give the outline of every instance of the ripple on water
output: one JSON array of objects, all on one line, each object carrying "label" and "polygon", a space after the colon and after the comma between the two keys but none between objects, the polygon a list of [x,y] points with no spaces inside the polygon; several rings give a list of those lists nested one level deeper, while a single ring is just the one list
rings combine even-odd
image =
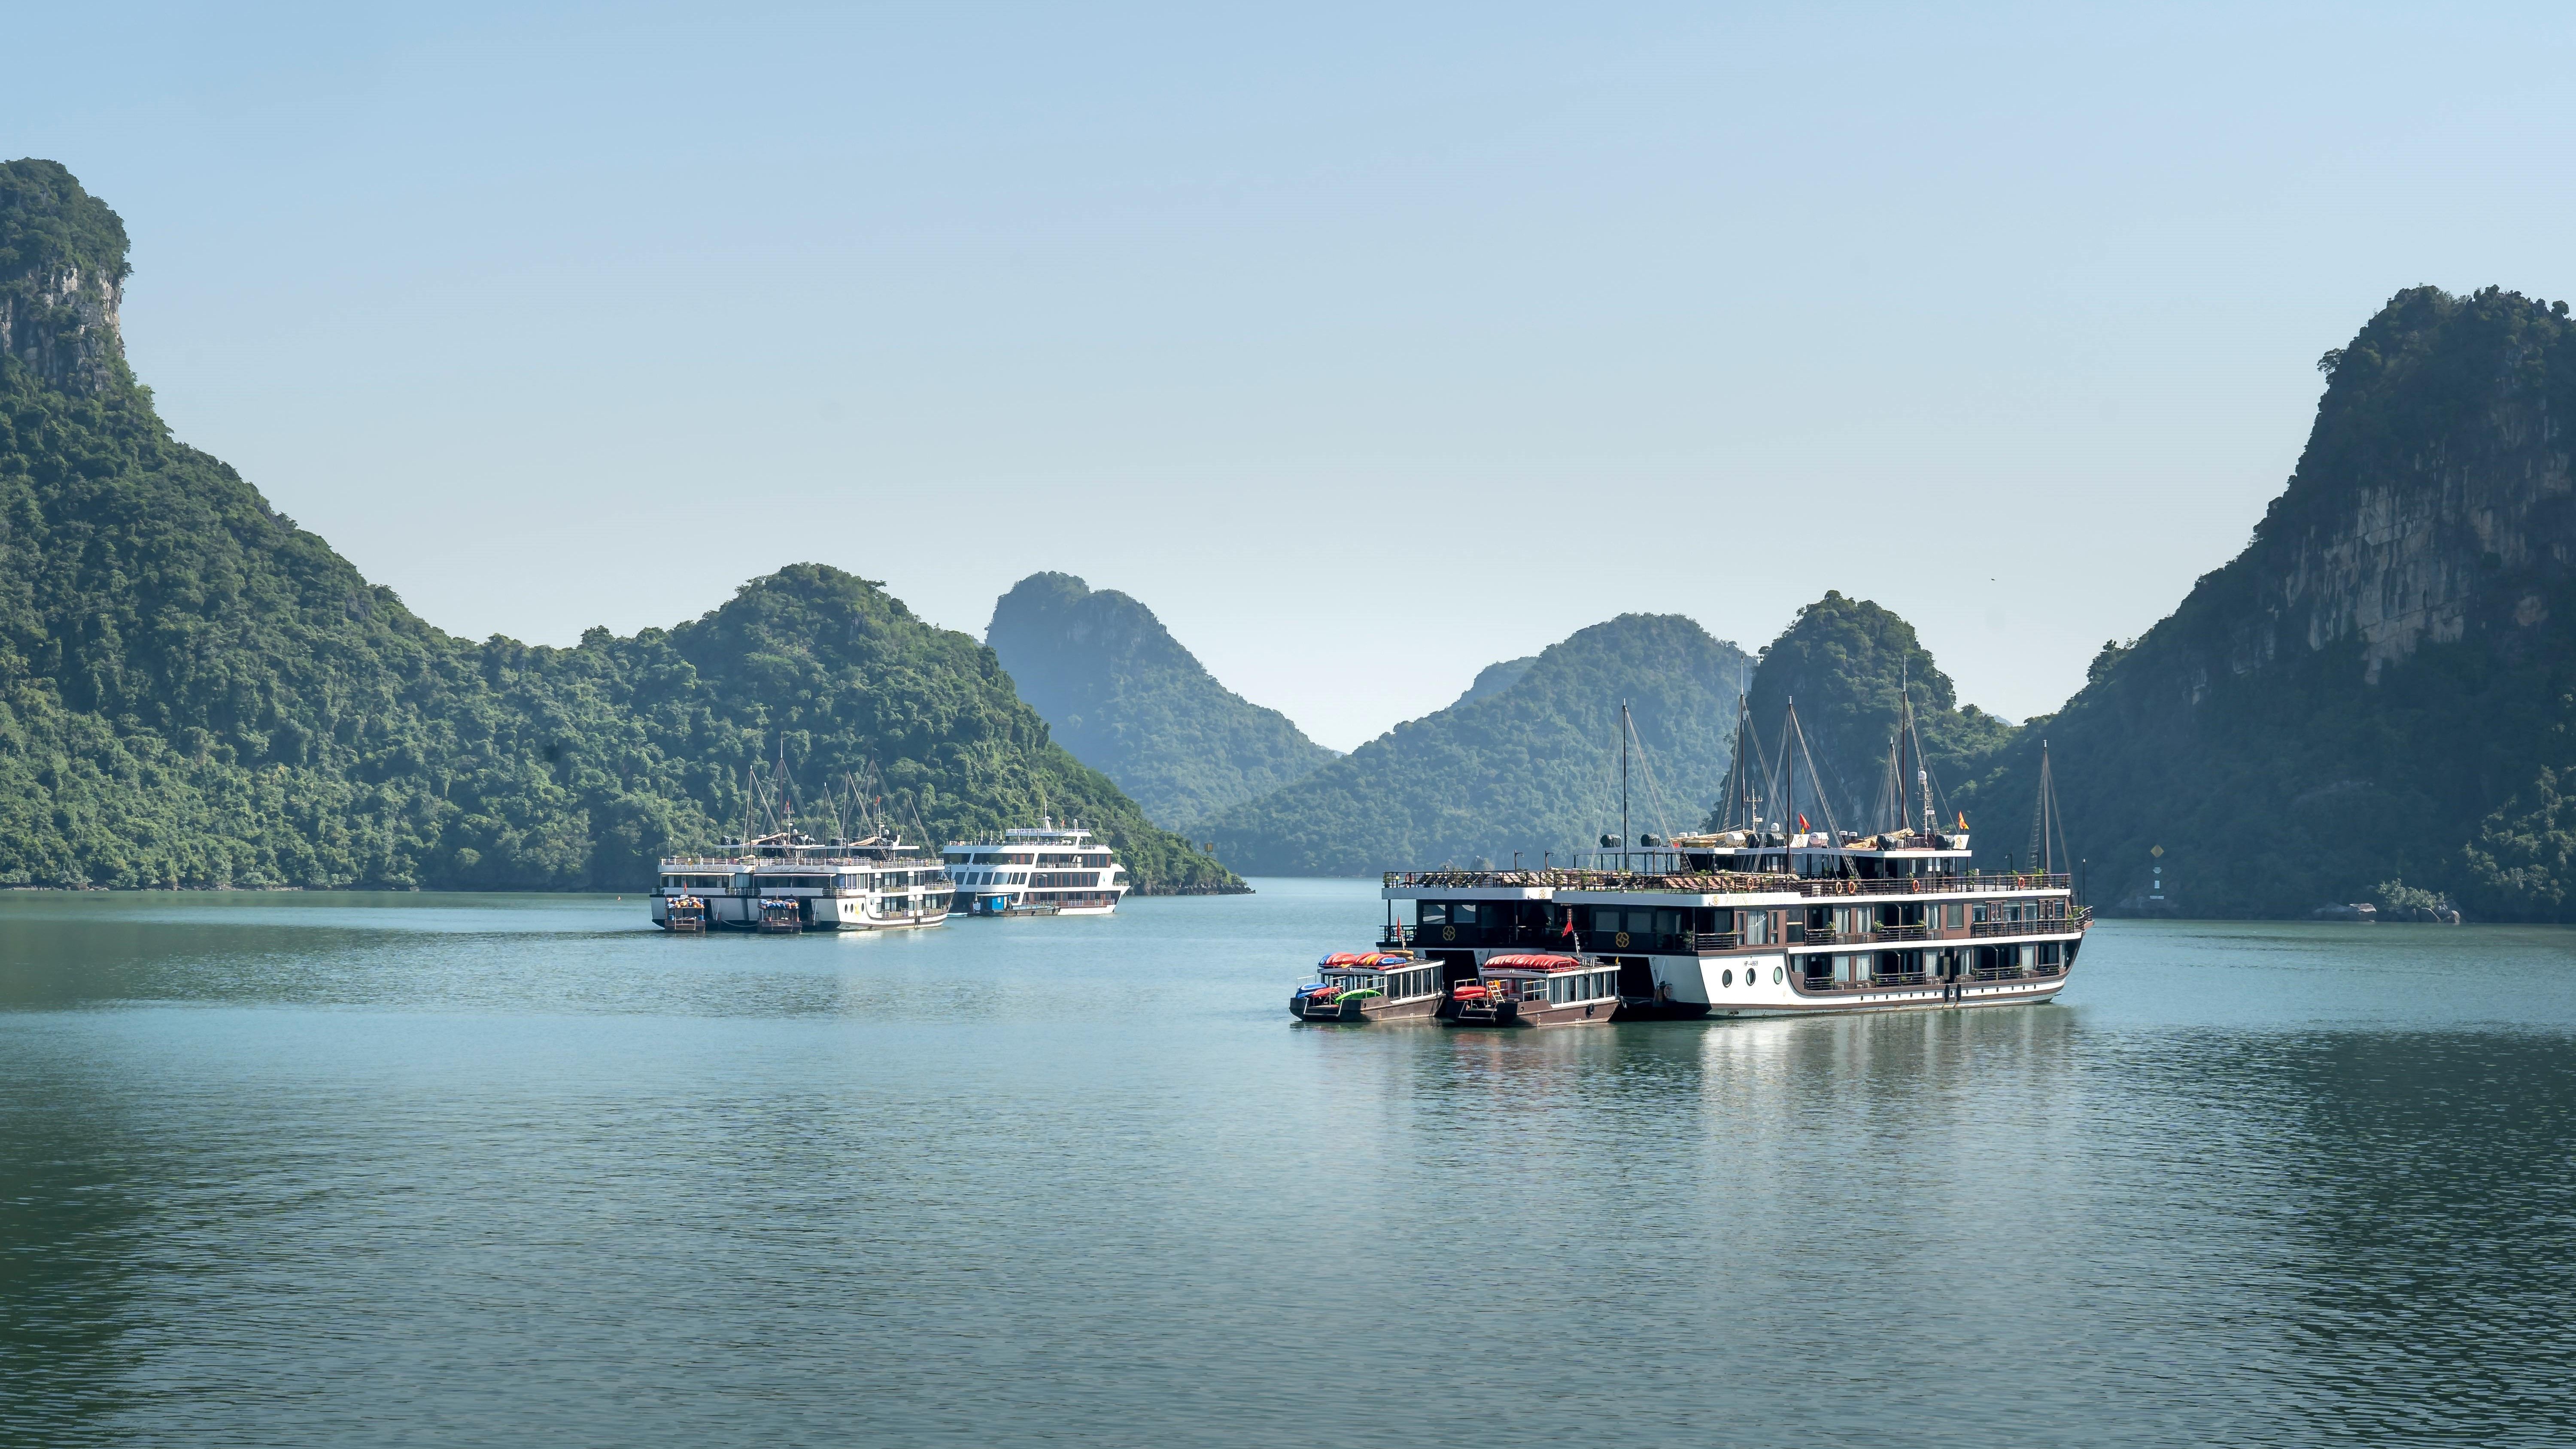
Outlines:
[{"label": "ripple on water", "polygon": [[633,901],[422,899],[374,903],[0,900],[0,1441],[258,1443],[526,1442],[1445,1443],[2554,1442],[2567,1436],[2576,1213],[2567,1162],[2576,1085],[2564,932],[2108,925],[2061,1006],[1795,1022],[1675,1023],[1518,1034],[1293,1026],[1283,997],[1320,950],[1366,937],[1380,910],[1365,885],[1284,883],[1251,899],[1138,902],[1111,922],[975,922],[908,938],[672,941],[635,930]]}]

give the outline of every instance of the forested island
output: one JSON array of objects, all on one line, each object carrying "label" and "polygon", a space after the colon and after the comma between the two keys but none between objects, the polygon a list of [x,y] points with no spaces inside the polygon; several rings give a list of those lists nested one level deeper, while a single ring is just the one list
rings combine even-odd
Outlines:
[{"label": "forested island", "polygon": [[595,628],[571,649],[449,637],[279,512],[231,467],[174,439],[125,361],[117,318],[129,265],[122,221],[55,162],[0,164],[0,885],[604,889],[641,886],[661,853],[711,843],[742,817],[749,773],[780,758],[810,794],[866,773],[889,814],[935,839],[1033,822],[1042,812],[1081,819],[1111,840],[1142,891],[1239,890],[1240,880],[1190,843],[1154,825],[1110,779],[1060,749],[989,650],[967,635],[926,625],[876,583],[815,563],[780,569],[701,618],[623,638]]}]

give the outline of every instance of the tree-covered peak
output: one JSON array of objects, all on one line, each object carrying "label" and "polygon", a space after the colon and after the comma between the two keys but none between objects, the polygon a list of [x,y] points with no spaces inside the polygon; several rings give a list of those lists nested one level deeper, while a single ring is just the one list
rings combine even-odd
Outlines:
[{"label": "tree-covered peak", "polygon": [[2375,485],[2403,486],[2420,473],[2427,445],[2461,457],[2493,448],[2496,405],[2526,405],[2542,415],[2576,401],[2576,372],[2555,359],[2556,350],[2576,333],[2565,302],[2548,302],[2496,286],[2458,296],[2427,284],[2398,292],[2343,347],[2327,352],[2317,365],[2329,378],[2309,441],[2284,491],[2273,501],[2255,532],[2255,543],[2294,546],[2316,527],[2336,527],[2360,491]]},{"label": "tree-covered peak", "polygon": [[0,163],[0,293],[25,290],[40,279],[75,270],[111,283],[121,282],[129,272],[127,235],[121,218],[105,203],[87,193],[74,176],[58,162],[31,158]]},{"label": "tree-covered peak", "polygon": [[1783,635],[1764,649],[1748,695],[1753,718],[1768,748],[1793,698],[1804,735],[1838,807],[1853,814],[1846,826],[1867,829],[1882,824],[1869,816],[1882,789],[1887,751],[1901,724],[1909,686],[1919,732],[1937,773],[1947,764],[1963,786],[1970,757],[1998,746],[2011,735],[2009,725],[1974,708],[1956,709],[1954,684],[1922,645],[1912,624],[1877,603],[1830,592],[1801,610]]},{"label": "tree-covered peak", "polygon": [[1022,580],[998,600],[985,638],[1024,698],[1047,720],[1058,743],[1120,783],[1158,821],[1178,829],[1301,777],[1334,758],[1277,711],[1260,707],[1225,688],[1143,603],[1117,590],[1093,590],[1081,577],[1044,571]]}]

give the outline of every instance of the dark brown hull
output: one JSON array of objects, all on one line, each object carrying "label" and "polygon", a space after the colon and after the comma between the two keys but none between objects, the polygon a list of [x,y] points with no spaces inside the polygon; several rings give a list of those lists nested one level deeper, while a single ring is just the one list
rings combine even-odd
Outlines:
[{"label": "dark brown hull", "polygon": [[1620,1003],[1612,1000],[1559,1005],[1524,1002],[1484,1003],[1457,1003],[1453,1012],[1444,1017],[1444,1024],[1455,1027],[1543,1027],[1609,1023],[1620,1014]]},{"label": "dark brown hull", "polygon": [[1428,1019],[1439,1013],[1447,1004],[1443,997],[1425,997],[1393,1002],[1371,997],[1358,1002],[1313,1006],[1305,996],[1291,996],[1291,1015],[1302,1021],[1321,1023],[1357,1023]]}]

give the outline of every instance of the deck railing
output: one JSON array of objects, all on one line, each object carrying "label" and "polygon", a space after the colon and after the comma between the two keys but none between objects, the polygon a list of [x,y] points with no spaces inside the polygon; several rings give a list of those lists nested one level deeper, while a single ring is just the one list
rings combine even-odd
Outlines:
[{"label": "deck railing", "polygon": [[1535,888],[1556,890],[1791,894],[1808,897],[1984,893],[2072,889],[2070,873],[1988,872],[1878,879],[1809,878],[1792,875],[1726,871],[1688,874],[1651,875],[1591,870],[1558,869],[1513,871],[1440,870],[1384,873],[1385,887],[1441,889]]}]

